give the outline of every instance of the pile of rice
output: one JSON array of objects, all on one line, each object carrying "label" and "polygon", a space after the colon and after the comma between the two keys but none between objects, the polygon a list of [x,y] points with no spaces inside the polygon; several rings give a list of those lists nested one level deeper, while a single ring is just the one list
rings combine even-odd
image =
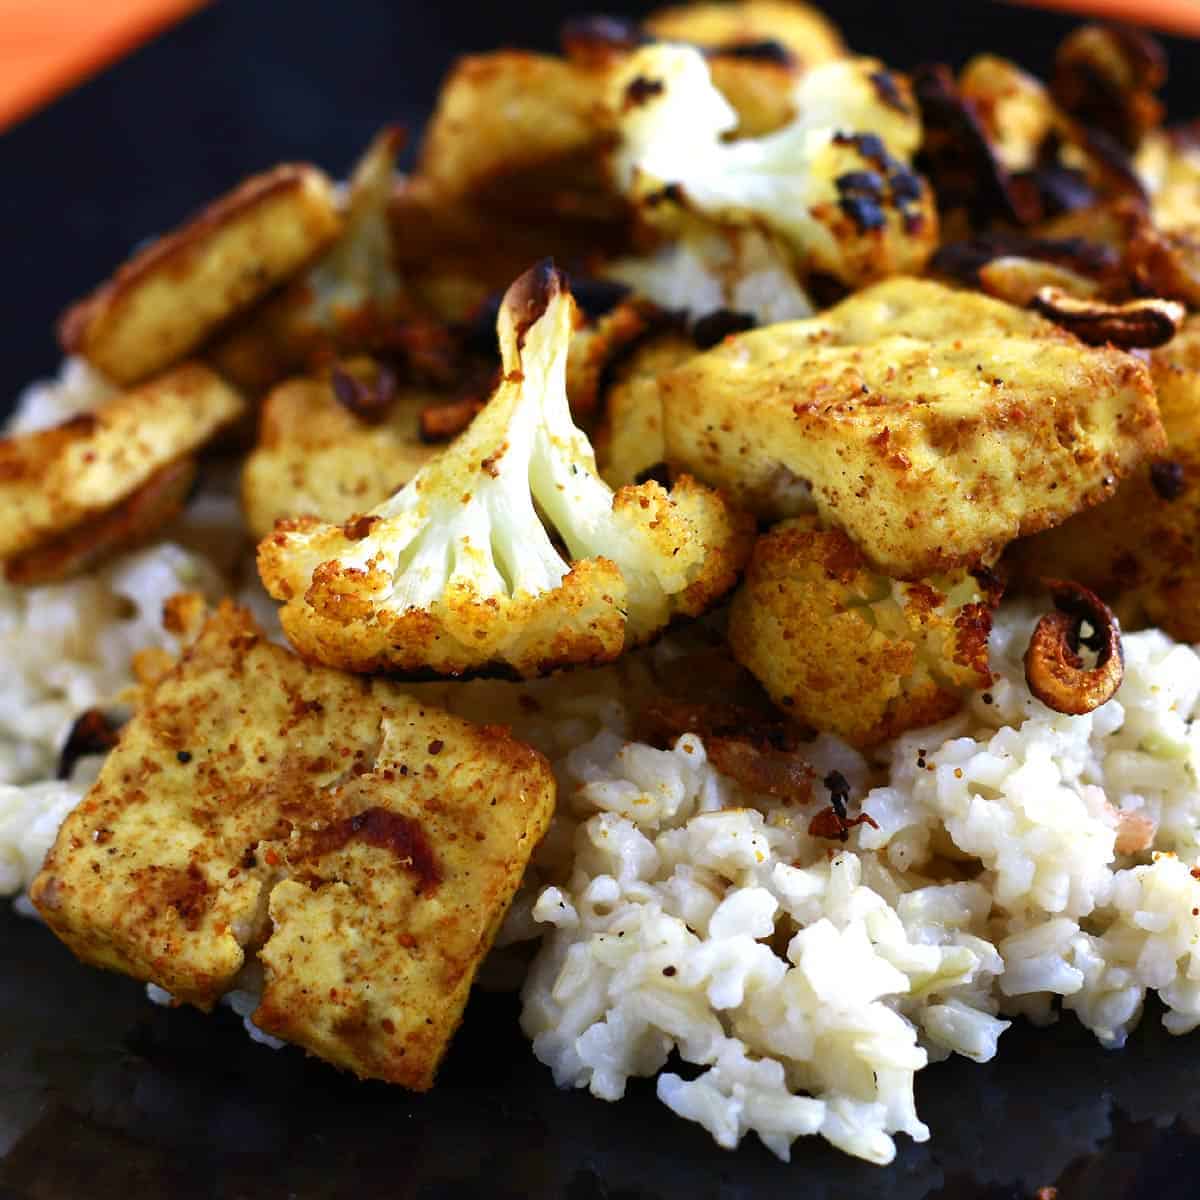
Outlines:
[{"label": "pile of rice", "polygon": [[[912,1098],[916,1071],[953,1053],[986,1062],[1015,1014],[1046,1024],[1067,1008],[1108,1047],[1119,1047],[1139,1019],[1147,991],[1158,992],[1172,1034],[1200,1024],[1200,744],[1194,719],[1200,706],[1200,656],[1155,630],[1125,636],[1126,675],[1117,697],[1087,717],[1057,715],[1029,696],[1020,662],[1037,613],[1012,603],[999,612],[991,645],[996,684],[953,720],[903,736],[869,761],[832,737],[818,738],[807,754],[819,773],[840,770],[876,826],[858,826],[845,844],[809,836],[808,824],[825,797],[801,806],[747,793],[709,765],[701,739],[687,734],[665,752],[631,739],[631,721],[689,635],[677,635],[612,667],[523,684],[420,685],[421,693],[468,717],[504,722],[551,757],[560,782],[559,811],[501,934],[500,946],[542,939],[523,986],[522,1026],[559,1084],[619,1100],[631,1076],[656,1076],[661,1101],[730,1148],[751,1131],[783,1159],[798,1136],[818,1134],[850,1154],[882,1164],[895,1157],[895,1133],[928,1139]],[[158,624],[162,600],[177,590],[234,591],[241,537],[230,499],[205,499],[161,542],[82,580],[20,592],[0,585],[0,655],[8,666],[0,699],[0,893],[26,889],[65,814],[81,795],[96,767],[85,760],[68,782],[52,780],[59,749],[77,712],[120,695],[133,649],[172,645]],[[87,377],[69,366],[59,386],[32,390],[16,420],[27,424],[86,401]],[[243,1017],[253,1010],[256,982],[249,971],[229,1001]]]}]

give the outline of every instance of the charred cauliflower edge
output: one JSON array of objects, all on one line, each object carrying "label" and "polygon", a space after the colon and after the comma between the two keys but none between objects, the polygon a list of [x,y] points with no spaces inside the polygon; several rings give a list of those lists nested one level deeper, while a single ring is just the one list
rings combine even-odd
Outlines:
[{"label": "charred cauliflower edge", "polygon": [[527,271],[506,292],[498,318],[503,378],[489,402],[462,436],[387,501],[338,527],[309,517],[281,522],[259,546],[259,571],[271,596],[286,603],[280,616],[287,636],[299,652],[349,670],[451,675],[488,671],[535,675],[566,664],[606,662],[661,630],[675,617],[697,615],[732,587],[750,551],[752,520],[730,508],[719,494],[684,476],[669,493],[654,481],[613,491],[598,477],[592,445],[571,420],[564,377],[576,309],[564,276],[548,260]]}]

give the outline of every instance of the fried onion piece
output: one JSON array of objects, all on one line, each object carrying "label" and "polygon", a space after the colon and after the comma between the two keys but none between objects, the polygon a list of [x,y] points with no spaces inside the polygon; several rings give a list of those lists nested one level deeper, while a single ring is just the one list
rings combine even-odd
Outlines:
[{"label": "fried onion piece", "polygon": [[1152,348],[1164,345],[1176,335],[1186,315],[1185,307],[1177,302],[1155,298],[1129,301],[1123,304],[1109,304],[1094,298],[1080,299],[1055,286],[1047,286],[1039,289],[1033,299],[1033,308],[1090,345],[1110,344],[1124,348]]},{"label": "fried onion piece", "polygon": [[915,727],[944,719],[959,710],[966,691],[991,684],[987,646],[992,611],[999,600],[999,585],[988,575],[977,579],[963,570],[904,585],[873,572],[860,552],[840,529],[822,529],[814,516],[784,522],[759,539],[731,610],[728,640],[736,658],[758,678],[778,705],[804,724],[842,737],[859,746],[869,746]]},{"label": "fried onion piece", "polygon": [[943,64],[928,64],[914,72],[913,90],[921,112],[923,140],[916,164],[931,177],[940,209],[944,212],[962,209],[971,228],[983,227],[997,217],[1017,225],[1031,225],[1041,217],[1042,208],[1035,188],[1016,179],[993,144],[975,103],[963,94],[949,67]]},{"label": "fried onion piece", "polygon": [[[168,466],[192,454],[243,413],[243,399],[209,369],[195,362],[184,364],[137,388],[111,397],[95,409],[50,429],[0,439],[0,558],[9,559],[50,543],[84,523],[127,502],[156,476],[162,485],[169,477],[158,475]],[[151,488],[134,507],[105,527],[107,536],[134,512],[141,514],[134,523],[144,532],[151,513],[164,511],[149,498],[163,495]]]},{"label": "fried onion piece", "polygon": [[1123,482],[1112,501],[1072,518],[1059,528],[1013,544],[1007,560],[1014,584],[1035,589],[1041,576],[1060,576],[1074,579],[1110,603],[1127,631],[1155,625],[1184,643],[1200,641],[1200,316],[1191,316],[1173,341],[1151,354],[1151,370],[1167,440],[1165,449]]},{"label": "fried onion piece", "polygon": [[1055,286],[1077,298],[1089,298],[1112,286],[1119,275],[1120,254],[1111,247],[1079,237],[1048,238],[1013,232],[994,232],[942,246],[931,261],[933,271],[1020,307],[1028,306],[1042,287]]},{"label": "fried onion piece", "polygon": [[[1093,711],[1113,697],[1123,680],[1124,658],[1119,620],[1095,594],[1075,583],[1045,579],[1043,583],[1055,602],[1055,611],[1042,617],[1035,629],[1024,657],[1025,677],[1032,693],[1048,707],[1062,714],[1082,715]],[[1097,652],[1095,666],[1087,667],[1078,652],[1082,643]],[[1081,630],[1085,624],[1092,630],[1085,638]]]},{"label": "fried onion piece", "polygon": [[141,382],[184,357],[226,321],[241,312],[313,258],[339,234],[340,222],[332,185],[323,173],[309,165],[287,164],[248,179],[174,232],[157,239],[119,268],[107,283],[68,310],[59,324],[59,339],[66,352],[80,354],[112,380],[126,386]]},{"label": "fried onion piece", "polygon": [[1103,131],[1128,153],[1136,152],[1145,134],[1159,125],[1164,107],[1154,94],[1165,82],[1167,74],[1166,55],[1161,45],[1147,33],[1132,27],[1091,24],[1078,27],[1058,46],[1052,89],[1056,102],[1085,125]]}]

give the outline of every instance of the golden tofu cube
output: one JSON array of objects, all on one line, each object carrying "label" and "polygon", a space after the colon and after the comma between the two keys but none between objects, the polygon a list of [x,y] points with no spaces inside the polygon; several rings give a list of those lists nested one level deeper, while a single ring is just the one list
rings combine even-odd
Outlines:
[{"label": "golden tofu cube", "polygon": [[1111,501],[1072,518],[1060,527],[1014,544],[1008,557],[1016,582],[1035,587],[1041,577],[1071,579],[1098,593],[1112,605],[1125,629],[1158,626],[1180,641],[1200,642],[1200,316],[1191,316],[1173,340],[1151,354],[1151,367],[1167,442],[1164,453],[1128,478]]},{"label": "golden tofu cube", "polygon": [[439,448],[420,440],[420,413],[438,398],[433,394],[412,390],[403,391],[376,424],[361,418],[339,403],[328,379],[293,379],[273,389],[263,404],[258,445],[243,466],[242,503],[250,531],[257,540],[267,536],[282,517],[315,516],[337,524],[378,504],[404,485]]},{"label": "golden tofu cube", "polygon": [[195,451],[243,413],[243,400],[212,371],[197,363],[185,363],[136,389],[116,395],[91,412],[78,415],[53,428],[0,439],[0,558],[7,559],[42,545],[131,498],[165,468]]},{"label": "golden tofu cube", "polygon": [[338,234],[340,223],[333,186],[323,173],[308,165],[286,164],[251,177],[182,226],[138,252],[99,289],[67,311],[59,326],[60,341],[67,352],[80,354],[111,379],[122,385],[133,385],[161,371],[193,350],[227,319],[246,308],[309,261]]},{"label": "golden tofu cube", "polygon": [[552,813],[556,786],[544,758],[496,727],[477,727],[408,696],[391,683],[365,680],[307,664],[265,638],[247,613],[227,601],[206,623],[178,663],[153,686],[87,795],[65,821],[30,894],[54,932],[84,961],[157,983],[179,998],[207,1010],[231,986],[248,955],[259,954],[266,976],[256,1023],[341,1067],[416,1089],[427,1089],[459,1021],[475,974]]},{"label": "golden tofu cube", "polygon": [[824,520],[845,530],[879,572],[910,581],[951,569],[992,563],[1011,539],[1056,525],[1074,513],[1111,497],[1118,481],[1165,444],[1149,372],[1136,357],[1109,347],[1089,347],[1039,316],[987,297],[922,280],[897,278],[863,290],[816,318],[774,325],[733,337],[661,376],[668,461],[729,492],[732,501],[767,517],[793,516],[815,508]]}]

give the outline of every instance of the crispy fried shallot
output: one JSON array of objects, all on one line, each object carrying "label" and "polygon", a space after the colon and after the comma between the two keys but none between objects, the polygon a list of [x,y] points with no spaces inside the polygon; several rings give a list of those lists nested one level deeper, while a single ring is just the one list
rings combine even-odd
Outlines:
[{"label": "crispy fried shallot", "polygon": [[[1092,592],[1076,583],[1050,579],[1042,581],[1055,602],[1055,611],[1042,617],[1034,631],[1024,658],[1026,680],[1033,694],[1050,709],[1065,714],[1080,715],[1092,712],[1113,697],[1123,680],[1124,659],[1119,622],[1111,609]],[[1081,643],[1097,653],[1095,667],[1087,668],[1078,652]],[[1081,634],[1085,623],[1092,630],[1085,638]]]},{"label": "crispy fried shallot", "polygon": [[373,381],[361,378],[336,365],[331,371],[330,382],[335,397],[340,404],[355,416],[366,423],[373,424],[384,419],[397,395],[397,383],[394,374],[384,366],[379,368]]},{"label": "crispy fried shallot", "polygon": [[1095,345],[1110,344],[1127,349],[1159,347],[1170,341],[1178,331],[1186,315],[1185,306],[1175,301],[1158,298],[1139,299],[1120,304],[1109,304],[1094,298],[1080,299],[1057,287],[1047,286],[1038,290],[1033,300],[1032,307],[1088,344]]},{"label": "crispy fried shallot", "polygon": [[1100,283],[1108,281],[1119,269],[1120,257],[1116,250],[1100,242],[1081,237],[1038,237],[1015,231],[993,231],[960,241],[947,243],[939,249],[932,260],[933,270],[969,286],[978,287],[984,282],[984,268],[1000,260],[1020,260],[1047,264]]},{"label": "crispy fried shallot", "polygon": [[1129,27],[1085,25],[1072,32],[1060,45],[1056,54],[1052,93],[1061,107],[1087,125],[1102,130],[1129,152],[1136,150],[1144,134],[1159,124],[1164,109],[1153,93],[1165,82],[1167,73],[1166,55],[1161,44],[1145,32]]},{"label": "crispy fried shallot", "polygon": [[942,208],[965,208],[976,225],[985,224],[995,215],[1022,226],[1034,224],[1043,213],[1035,182],[1014,177],[1002,163],[972,102],[963,96],[949,67],[942,63],[920,65],[913,76],[914,92],[921,111],[924,139],[917,165],[932,179]]}]

